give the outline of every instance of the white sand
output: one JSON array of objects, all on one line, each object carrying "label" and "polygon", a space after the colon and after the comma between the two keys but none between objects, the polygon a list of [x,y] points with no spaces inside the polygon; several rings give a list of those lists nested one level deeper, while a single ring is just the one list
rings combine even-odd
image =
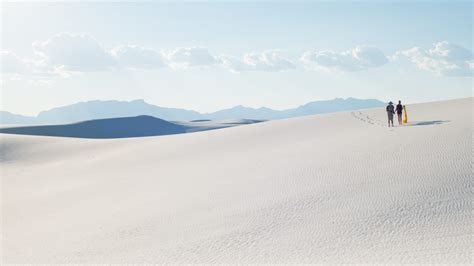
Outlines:
[{"label": "white sand", "polygon": [[472,263],[472,98],[466,99],[408,106],[410,118],[419,122],[441,120],[440,124],[386,128],[384,109],[310,116],[189,134],[127,139],[96,140],[27,136],[1,135],[2,227],[3,263],[143,263],[147,262],[232,263],[329,263],[333,262],[366,263],[408,262],[415,263]]}]

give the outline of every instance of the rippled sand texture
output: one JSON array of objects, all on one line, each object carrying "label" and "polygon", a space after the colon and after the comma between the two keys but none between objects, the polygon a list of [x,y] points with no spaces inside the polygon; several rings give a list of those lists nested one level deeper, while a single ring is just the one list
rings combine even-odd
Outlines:
[{"label": "rippled sand texture", "polygon": [[296,118],[188,134],[126,139],[98,140],[29,136],[1,135],[2,227],[3,263],[143,263],[147,262],[190,263],[388,263],[393,262],[416,263],[470,263],[472,259],[472,98],[408,106],[410,125],[388,129],[383,108]]}]

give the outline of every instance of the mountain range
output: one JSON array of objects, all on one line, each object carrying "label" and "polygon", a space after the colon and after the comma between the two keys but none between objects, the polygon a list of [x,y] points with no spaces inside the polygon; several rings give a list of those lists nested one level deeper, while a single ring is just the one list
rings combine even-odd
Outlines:
[{"label": "mountain range", "polygon": [[245,107],[240,105],[229,109],[225,109],[210,113],[201,113],[191,110],[156,106],[148,103],[143,100],[124,101],[108,100],[109,101],[96,100],[76,103],[71,105],[63,106],[40,112],[37,116],[25,116],[11,113],[4,111],[0,111],[0,124],[62,124],[97,119],[139,116],[144,115],[151,116],[170,121],[181,121],[200,120],[207,119],[211,120],[230,119],[251,119],[268,120],[279,119],[325,113],[354,110],[358,109],[379,107],[384,106],[383,102],[373,99],[337,98],[332,100],[318,101],[311,102],[293,109],[280,110],[276,110],[264,107],[258,108]]}]

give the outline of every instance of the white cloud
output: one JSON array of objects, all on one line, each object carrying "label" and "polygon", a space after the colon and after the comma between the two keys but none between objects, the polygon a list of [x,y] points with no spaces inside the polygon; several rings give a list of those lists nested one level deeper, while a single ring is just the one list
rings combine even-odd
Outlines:
[{"label": "white cloud", "polygon": [[86,72],[108,70],[116,66],[116,61],[110,52],[103,48],[101,44],[93,38],[87,35],[75,35],[66,33],[62,33],[56,35],[49,39],[43,42],[36,42],[32,45],[36,53],[41,56],[46,63],[54,68],[61,69],[65,71],[78,72]]},{"label": "white cloud", "polygon": [[296,68],[294,63],[288,59],[283,57],[276,51],[269,51],[261,53],[251,53],[247,54],[241,59],[235,57],[227,56],[222,56],[221,59],[224,66],[232,71],[236,72],[249,71],[261,71],[278,72],[292,69]]},{"label": "white cloud", "polygon": [[[285,57],[278,51],[272,50],[259,53],[249,53],[241,57],[213,55],[208,49],[199,47],[178,48],[167,52],[162,52],[148,48],[132,45],[122,45],[109,50],[105,48],[95,39],[87,35],[80,35],[60,33],[42,42],[35,42],[33,46],[36,58],[26,60],[21,58],[12,52],[4,51],[0,53],[0,73],[15,78],[28,75],[33,79],[48,79],[59,76],[68,76],[77,72],[109,71],[119,68],[146,69],[155,69],[165,67],[180,69],[219,65],[234,72],[253,71],[279,72],[293,69],[297,67],[293,61]],[[406,58],[420,69],[446,76],[472,76],[474,72],[474,64],[473,55],[471,51],[445,41],[433,44],[432,48],[425,50],[415,47],[410,49],[398,51],[391,57],[392,61],[402,58]],[[358,46],[352,49],[340,52],[334,51],[307,51],[301,56],[300,61],[307,69],[311,69],[332,72],[360,71],[378,67],[387,63],[388,59],[379,48],[367,46]]]},{"label": "white cloud", "polygon": [[29,71],[27,62],[18,57],[16,54],[10,51],[1,51],[0,54],[0,73],[7,74],[23,74]]},{"label": "white cloud", "polygon": [[59,68],[55,70],[45,63],[45,61],[41,59],[31,60],[22,59],[12,52],[8,51],[0,51],[0,72],[4,78],[11,80],[22,80],[26,78],[29,82],[35,83],[35,84],[39,82],[43,83],[48,82],[53,77],[64,76],[67,74]]},{"label": "white cloud", "polygon": [[162,67],[166,66],[162,54],[159,52],[154,50],[133,45],[127,45],[114,48],[111,52],[114,57],[121,66],[136,69],[153,69]]},{"label": "white cloud", "polygon": [[468,62],[469,68],[472,70],[470,71],[474,71],[474,61],[470,61],[472,62]]},{"label": "white cloud", "polygon": [[375,47],[365,46],[358,46],[353,49],[341,52],[329,51],[306,51],[301,58],[301,61],[305,64],[308,69],[323,70],[321,71],[334,72],[359,71],[381,66],[387,63],[388,59],[381,50]]},{"label": "white cloud", "polygon": [[433,48],[423,51],[421,48],[417,47],[405,50],[397,51],[392,58],[396,60],[401,57],[405,57],[407,58],[420,69],[428,71],[445,76],[473,76],[474,72],[473,66],[474,64],[472,52],[462,47],[450,43],[446,41],[434,43]]},{"label": "white cloud", "polygon": [[166,60],[169,66],[176,69],[182,69],[192,67],[197,67],[208,66],[217,64],[221,62],[218,58],[212,55],[206,48],[196,47],[190,47],[188,48],[178,48],[172,51],[165,53]]}]

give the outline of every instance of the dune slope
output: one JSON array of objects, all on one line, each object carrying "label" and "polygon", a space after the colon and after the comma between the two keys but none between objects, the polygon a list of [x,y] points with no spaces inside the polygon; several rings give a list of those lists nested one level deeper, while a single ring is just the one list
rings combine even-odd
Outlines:
[{"label": "dune slope", "polygon": [[372,109],[289,119],[196,133],[143,138],[103,140],[26,136],[1,134],[2,234],[2,259],[4,263],[228,263],[236,262],[251,263],[470,263],[472,251],[472,98],[408,106],[410,126],[386,128],[384,109]]},{"label": "dune slope", "polygon": [[89,138],[105,139],[103,138],[118,138],[137,137],[178,134],[187,132],[185,126],[179,125],[157,118],[150,116],[137,116],[135,117],[126,117],[102,119],[92,120],[69,124],[59,125],[42,125],[32,126],[12,127],[0,128],[0,133],[27,135],[51,136],[64,137]]},{"label": "dune slope", "polygon": [[124,138],[169,135],[217,129],[247,124],[263,122],[260,120],[251,120],[247,119],[233,120],[177,122],[166,121],[152,116],[140,115],[142,116],[99,119],[69,124],[43,125],[27,126],[0,126],[0,133],[22,135],[64,137],[102,139]]}]

